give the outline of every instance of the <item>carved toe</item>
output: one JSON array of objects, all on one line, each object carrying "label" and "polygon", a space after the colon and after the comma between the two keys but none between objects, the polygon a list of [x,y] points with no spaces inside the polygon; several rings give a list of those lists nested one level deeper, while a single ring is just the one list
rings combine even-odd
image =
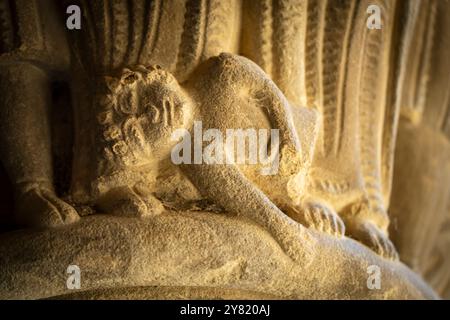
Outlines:
[{"label": "carved toe", "polygon": [[380,229],[373,223],[369,221],[362,221],[360,222],[351,222],[347,224],[347,228],[349,236],[359,241],[367,246],[381,256],[387,259],[396,261],[400,259],[394,245],[389,239],[387,234]]},{"label": "carved toe", "polygon": [[321,203],[317,202],[306,202],[304,205],[298,206],[288,209],[288,213],[292,218],[305,226],[305,227],[310,228],[339,237],[343,236],[345,233],[345,226],[342,220],[334,210],[327,206]]}]

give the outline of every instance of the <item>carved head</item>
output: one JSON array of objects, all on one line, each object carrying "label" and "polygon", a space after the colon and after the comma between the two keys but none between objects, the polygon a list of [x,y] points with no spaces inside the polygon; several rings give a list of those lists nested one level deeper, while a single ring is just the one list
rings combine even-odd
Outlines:
[{"label": "carved head", "polygon": [[108,77],[104,79],[109,90],[105,100],[100,102],[102,110],[98,115],[98,120],[101,126],[105,140],[108,141],[109,146],[105,150],[106,156],[120,162],[125,165],[138,165],[146,163],[152,160],[159,160],[168,155],[172,147],[171,136],[172,132],[179,128],[186,128],[192,113],[191,103],[188,97],[172,75],[158,66],[143,67],[138,66],[133,69],[124,69],[120,77]]}]

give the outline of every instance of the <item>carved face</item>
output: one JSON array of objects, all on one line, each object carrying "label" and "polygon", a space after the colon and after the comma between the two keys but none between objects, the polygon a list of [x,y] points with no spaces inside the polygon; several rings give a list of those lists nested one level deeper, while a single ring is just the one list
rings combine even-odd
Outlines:
[{"label": "carved face", "polygon": [[158,83],[153,83],[147,86],[140,87],[138,97],[141,110],[142,108],[141,119],[141,124],[144,131],[145,135],[153,144],[161,139],[165,140],[170,138],[171,133],[178,128],[183,128],[185,124],[186,113],[189,112],[188,101],[178,84],[174,81],[172,84]]},{"label": "carved face", "polygon": [[118,82],[113,84],[114,88],[109,96],[111,106],[103,118],[109,118],[109,121],[105,121],[105,135],[111,140],[116,140],[116,144],[112,146],[112,156],[119,157],[126,165],[138,165],[154,160],[160,160],[169,154],[172,147],[171,135],[174,130],[187,127],[192,111],[191,104],[187,96],[172,75],[158,68],[153,67],[147,68],[139,67],[137,71],[125,70]]}]

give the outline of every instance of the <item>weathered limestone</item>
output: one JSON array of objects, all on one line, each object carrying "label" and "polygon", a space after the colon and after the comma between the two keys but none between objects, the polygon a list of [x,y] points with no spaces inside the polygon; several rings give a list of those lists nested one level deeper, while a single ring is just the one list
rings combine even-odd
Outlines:
[{"label": "weathered limestone", "polygon": [[[66,4],[55,0],[10,0],[0,3],[0,157],[15,196],[15,222],[25,230],[0,235],[0,297],[7,298],[256,298],[297,298],[420,299],[437,297],[424,281],[401,263],[399,259],[426,279],[445,297],[449,289],[448,222],[450,191],[450,66],[448,60],[450,52],[449,3],[436,0],[237,0],[127,1],[123,0],[69,1],[81,9],[81,30],[65,29]],[[71,263],[79,266],[83,274],[82,291],[75,293],[65,289],[65,270]],[[381,268],[381,289],[368,288],[368,266]],[[381,30],[367,27],[369,5],[381,10]],[[251,154],[256,142],[265,147],[269,163],[258,162],[262,154]],[[245,134],[232,144],[221,142],[230,131]],[[242,163],[227,160],[248,147]],[[275,133],[267,140],[255,134],[263,129]],[[199,122],[203,139],[187,139],[198,134]],[[175,151],[180,159],[195,160],[173,162]]]},{"label": "weathered limestone", "polygon": [[[81,223],[55,230],[22,231],[0,238],[1,298],[45,298],[65,295],[86,298],[100,297],[171,298],[253,298],[326,299],[426,299],[436,297],[424,282],[401,263],[389,261],[381,258],[365,247],[350,239],[339,239],[304,229],[303,239],[308,241],[299,241],[294,247],[306,257],[303,261],[295,262],[285,255],[269,233],[248,220],[211,213],[195,212],[166,212],[161,215],[140,220],[99,215],[83,218]],[[81,291],[66,290],[66,270],[69,264],[77,264],[82,271],[81,276]],[[367,267],[372,264],[379,265],[382,273],[381,290],[371,290],[367,288]]]}]

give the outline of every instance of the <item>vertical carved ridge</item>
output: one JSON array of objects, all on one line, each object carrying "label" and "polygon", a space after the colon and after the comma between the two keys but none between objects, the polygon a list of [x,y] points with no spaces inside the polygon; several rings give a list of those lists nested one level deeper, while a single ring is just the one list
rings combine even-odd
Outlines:
[{"label": "vertical carved ridge", "polygon": [[434,43],[434,35],[435,31],[436,17],[437,9],[436,2],[430,0],[426,20],[426,28],[424,32],[424,42],[419,73],[419,77],[417,78],[417,82],[415,94],[415,101],[420,113],[424,111],[426,100],[428,85],[431,74],[431,66],[432,54]]},{"label": "vertical carved ridge", "polygon": [[425,45],[426,24],[430,1],[420,2],[416,2],[410,3],[410,10],[415,19],[409,19],[411,25],[409,30],[414,30],[414,33],[410,32],[407,39],[409,47],[404,49],[409,50],[405,52],[405,56],[408,60],[408,65],[404,65],[402,69],[401,90],[400,94],[401,112],[402,115],[414,122],[420,121],[422,117],[423,106],[417,106],[417,95],[415,94],[418,90],[418,86],[420,83],[420,68],[422,64],[423,52]]},{"label": "vertical carved ridge", "polygon": [[[93,56],[92,61],[98,61],[99,57],[97,50],[98,35],[95,26],[93,15],[93,10],[92,5],[91,7],[92,2],[87,0],[81,0],[81,4],[84,15],[87,22],[84,27],[87,31],[87,46],[90,50]],[[86,38],[83,42],[86,43]]]},{"label": "vertical carved ridge", "polygon": [[150,57],[154,50],[159,32],[159,28],[161,16],[161,0],[154,0],[152,1],[146,1],[146,7],[145,11],[146,13],[146,17],[144,21],[144,37],[142,42],[140,51],[139,56],[139,61],[148,61]]},{"label": "vertical carved ridge", "polygon": [[[391,13],[396,3],[388,4],[386,0],[376,2],[380,7],[382,14],[382,18],[384,29],[382,33],[380,30],[365,30],[363,43],[361,71],[362,76],[359,97],[360,133],[361,141],[360,145],[361,151],[361,163],[362,171],[365,183],[365,188],[371,208],[375,212],[385,212],[384,201],[377,201],[374,199],[382,199],[381,180],[381,142],[383,128],[380,125],[380,118],[386,99],[382,97],[385,95],[385,88],[378,85],[379,82],[384,83],[383,64],[383,53],[390,50],[390,39],[391,35],[389,30],[386,26],[390,26],[392,21]],[[373,183],[366,183],[371,180],[376,181]],[[365,10],[363,5],[360,10]]]},{"label": "vertical carved ridge", "polygon": [[108,22],[108,36],[109,40],[108,51],[108,69],[109,69],[113,68],[114,64],[114,31],[115,27],[114,14],[114,1],[116,0],[107,0],[107,2],[105,10],[105,15],[106,19]]},{"label": "vertical carved ridge", "polygon": [[301,72],[300,68],[303,48],[301,42],[303,38],[303,21],[306,10],[306,1],[300,0],[274,0],[273,4],[272,35],[271,44],[272,42],[272,60],[271,67],[273,75],[273,79],[284,93],[288,99],[296,105],[300,105],[302,92],[301,87],[302,83],[301,78]]},{"label": "vertical carved ridge", "polygon": [[130,17],[130,24],[129,28],[130,30],[129,43],[125,60],[132,64],[138,64],[139,53],[141,46],[141,42],[143,38],[144,28],[145,6],[145,0],[128,0],[128,9],[131,14]]},{"label": "vertical carved ridge", "polygon": [[208,0],[187,0],[186,5],[185,19],[179,52],[177,59],[176,72],[181,81],[183,81],[195,67],[201,59],[203,53],[205,41],[208,7]]},{"label": "vertical carved ridge", "polygon": [[13,17],[13,12],[9,1],[4,0],[0,2],[0,54],[13,50],[15,46],[16,31],[14,26]]},{"label": "vertical carved ridge", "polygon": [[206,25],[204,49],[203,50],[201,59],[203,60],[219,54],[230,47],[230,39],[233,39],[230,36],[235,21],[232,18],[234,14],[235,5],[234,0],[225,1],[215,0],[209,0],[208,15]]},{"label": "vertical carved ridge", "polygon": [[323,82],[322,92],[323,128],[323,136],[322,147],[325,155],[332,153],[337,154],[340,148],[342,138],[343,120],[343,114],[344,84],[346,77],[346,67],[350,32],[353,16],[355,12],[355,2],[350,0],[346,0],[338,2],[330,2],[327,4],[326,11],[324,31],[322,64]]},{"label": "vertical carved ridge", "polygon": [[272,49],[274,39],[273,34],[273,0],[259,0],[261,1],[243,0],[243,17],[242,44],[241,53],[252,60],[257,64],[273,79],[273,47]]},{"label": "vertical carved ridge", "polygon": [[267,74],[272,75],[273,73],[273,52],[272,48],[273,26],[273,5],[272,0],[263,0],[261,3],[261,17],[259,23],[259,28],[261,32],[260,46],[261,54],[261,59],[260,63],[262,68],[266,71]]},{"label": "vertical carved ridge", "polygon": [[[444,120],[442,126],[442,130],[446,136],[450,139],[450,97],[448,97],[447,100],[446,117],[445,115]],[[448,89],[449,91],[450,89],[450,88]]]},{"label": "vertical carved ridge", "polygon": [[[19,42],[23,40],[22,38],[27,38],[27,45],[36,49],[45,49],[44,36],[42,26],[41,15],[39,11],[39,7],[36,0],[16,0],[10,3],[14,3],[14,8],[17,15],[17,24],[19,27],[17,28],[19,37]],[[28,10],[23,10],[24,7]]]},{"label": "vertical carved ridge", "polygon": [[320,108],[320,101],[318,101],[318,94],[320,90],[320,78],[319,76],[321,72],[319,72],[320,61],[319,52],[321,52],[321,42],[322,42],[320,29],[322,24],[322,13],[321,15],[323,1],[315,0],[309,0],[307,8],[307,23],[305,45],[305,79],[307,99],[307,103],[308,107],[312,107],[318,109]]},{"label": "vertical carved ridge", "polygon": [[112,6],[112,19],[114,22],[112,26],[112,33],[113,37],[112,44],[112,64],[113,68],[117,68],[122,67],[126,57],[128,49],[129,29],[129,18],[127,2],[122,0],[113,0],[111,4]]},{"label": "vertical carved ridge", "polygon": [[396,142],[400,109],[397,103],[397,91],[399,87],[398,82],[400,70],[400,65],[406,62],[402,62],[402,55],[404,43],[401,43],[405,36],[406,26],[404,23],[403,16],[407,11],[405,3],[398,3],[395,14],[393,18],[393,34],[392,43],[399,43],[400,47],[396,50],[392,50],[390,59],[392,64],[389,76],[388,85],[388,93],[386,101],[386,108],[384,114],[382,137],[381,162],[381,185],[383,196],[383,200],[386,206],[389,207],[392,185],[394,161],[394,154]]},{"label": "vertical carved ridge", "polygon": [[[447,60],[450,50],[449,44],[450,42],[450,23],[448,19],[448,16],[450,12],[450,3],[437,2],[436,15],[435,31],[439,30],[439,33],[435,32],[436,38],[443,39],[447,39],[446,41],[436,42],[434,50],[442,52],[438,57],[434,57],[439,69],[441,69],[446,75],[447,88],[445,96],[442,100],[442,110],[439,115],[438,123],[442,131],[450,141],[450,63],[447,61],[443,64],[443,60]],[[440,88],[431,87],[429,92],[434,92]]]},{"label": "vertical carved ridge", "polygon": [[111,46],[112,38],[112,34],[110,5],[109,0],[105,0],[103,1],[90,1],[92,5],[93,16],[97,18],[94,24],[96,30],[97,38],[98,57],[99,61],[96,65],[100,67],[101,71],[108,70],[110,69],[112,58],[111,54],[112,52]]}]

